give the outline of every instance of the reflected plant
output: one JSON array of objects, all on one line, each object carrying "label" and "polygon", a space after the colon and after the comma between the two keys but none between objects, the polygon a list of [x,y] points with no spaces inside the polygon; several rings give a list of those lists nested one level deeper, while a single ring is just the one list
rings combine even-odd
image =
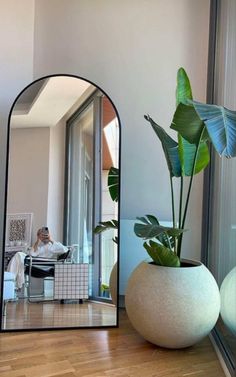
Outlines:
[{"label": "reflected plant", "polygon": [[[172,139],[161,126],[160,126],[148,115],[143,116],[151,126],[161,143],[165,156],[169,173],[170,183],[172,215],[173,227],[165,227],[161,225],[156,217],[151,215],[136,218],[141,222],[135,224],[134,231],[137,236],[145,240],[144,247],[152,259],[154,264],[172,267],[179,267],[181,255],[183,235],[185,231],[185,225],[189,202],[194,176],[206,168],[210,160],[210,155],[208,146],[211,142],[219,155],[229,158],[236,156],[236,111],[231,111],[222,106],[205,104],[193,100],[192,91],[189,79],[184,69],[180,68],[177,74],[176,105],[177,105],[170,128],[177,132],[177,140]],[[174,178],[179,178],[180,182],[178,216],[176,216],[175,199],[175,195],[173,187],[173,182]],[[184,183],[187,176],[188,183],[187,193],[184,198]]]},{"label": "reflected plant", "polygon": [[[119,169],[115,168],[116,167],[111,167],[108,174],[108,181],[107,183],[111,199],[116,202],[118,202],[119,198]],[[95,227],[94,232],[95,234],[99,234],[110,229],[118,229],[118,220],[114,219],[112,219],[108,221],[101,222]],[[113,239],[114,243],[118,244],[118,238],[116,235]]]}]

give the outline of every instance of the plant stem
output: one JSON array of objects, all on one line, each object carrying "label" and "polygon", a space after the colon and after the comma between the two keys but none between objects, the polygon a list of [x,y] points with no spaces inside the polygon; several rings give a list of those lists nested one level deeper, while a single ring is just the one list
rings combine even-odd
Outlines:
[{"label": "plant stem", "polygon": [[[181,177],[180,191],[179,208],[179,217],[178,228],[182,227],[181,226],[182,216],[182,209],[183,193],[183,184],[184,182],[182,174]],[[177,251],[177,255],[179,255],[180,241],[180,237],[178,240]]]},{"label": "plant stem", "polygon": [[[171,175],[170,176],[171,192],[172,208],[172,217],[173,225],[174,229],[176,226],[175,217],[175,213],[174,196],[173,183],[173,179]],[[174,250],[175,254],[177,252],[176,249],[176,237],[174,237]]]},{"label": "plant stem", "polygon": [[182,215],[182,208],[183,192],[183,185],[184,181],[183,180],[183,176],[181,176],[180,194],[179,209],[179,220],[178,227],[182,226],[181,225]]},{"label": "plant stem", "polygon": [[170,236],[166,233],[167,238],[169,246],[170,251],[172,249],[169,237]]},{"label": "plant stem", "polygon": [[[196,151],[194,157],[193,166],[191,174],[190,182],[189,184],[187,196],[185,206],[182,222],[181,227],[181,229],[184,229],[185,222],[186,218],[189,201],[192,185],[197,158],[198,153],[203,131],[202,132],[197,145],[196,147]],[[179,238],[179,239],[177,254],[180,259],[181,252],[181,248],[182,244],[183,233],[182,233]]]},{"label": "plant stem", "polygon": [[171,190],[172,207],[172,215],[173,227],[175,227],[175,210],[174,201],[174,197],[173,182],[172,178],[170,175]]}]

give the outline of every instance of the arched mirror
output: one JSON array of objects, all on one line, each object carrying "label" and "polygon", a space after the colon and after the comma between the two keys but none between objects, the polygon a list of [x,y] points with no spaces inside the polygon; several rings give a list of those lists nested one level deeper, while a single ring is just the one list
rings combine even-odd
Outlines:
[{"label": "arched mirror", "polygon": [[119,197],[119,138],[120,128],[118,115],[111,101],[103,91],[88,81],[80,78],[66,75],[56,75],[37,80],[21,92],[14,103],[9,119],[9,149],[5,233],[2,314],[1,328],[3,331],[61,328],[117,326],[117,288]]}]

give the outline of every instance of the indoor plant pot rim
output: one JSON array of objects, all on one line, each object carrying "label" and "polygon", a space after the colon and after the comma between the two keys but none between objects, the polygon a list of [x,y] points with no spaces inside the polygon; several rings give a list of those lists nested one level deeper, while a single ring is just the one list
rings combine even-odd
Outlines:
[{"label": "indoor plant pot rim", "polygon": [[184,268],[193,268],[205,266],[201,261],[190,259],[181,258],[180,262],[183,263],[187,264],[185,265],[180,265],[179,267],[165,266],[155,264],[148,259],[142,260],[144,261],[140,263],[146,263],[154,267],[160,267],[168,270],[169,269],[173,270],[174,269],[179,270],[177,269]]}]

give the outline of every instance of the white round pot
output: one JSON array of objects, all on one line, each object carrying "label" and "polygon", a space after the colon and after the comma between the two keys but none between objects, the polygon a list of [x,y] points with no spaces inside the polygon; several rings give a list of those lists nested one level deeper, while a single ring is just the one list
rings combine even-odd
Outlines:
[{"label": "white round pot", "polygon": [[113,304],[118,305],[117,300],[117,263],[115,263],[111,271],[109,282],[109,284],[110,292]]},{"label": "white round pot", "polygon": [[128,316],[135,329],[147,340],[157,345],[168,348],[182,348],[190,346],[199,341],[211,331],[218,319],[220,307],[220,297],[218,287],[214,278],[208,269],[202,263],[193,261],[181,260],[186,266],[177,268],[158,266],[147,262],[143,262],[134,270],[129,279],[126,292],[125,303]]}]

